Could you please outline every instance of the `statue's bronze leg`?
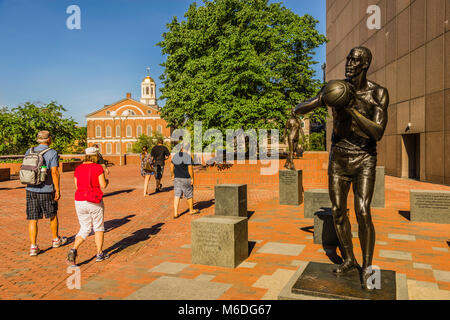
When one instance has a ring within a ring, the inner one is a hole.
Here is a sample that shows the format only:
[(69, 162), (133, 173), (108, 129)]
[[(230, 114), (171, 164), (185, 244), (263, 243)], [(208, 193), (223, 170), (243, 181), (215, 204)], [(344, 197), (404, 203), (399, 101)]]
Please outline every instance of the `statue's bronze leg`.
[(367, 289), (367, 280), (370, 275), (368, 272), (368, 268), (372, 266), (372, 262), (375, 244), (375, 229), (372, 220), (370, 208), (370, 204), (372, 199), (374, 188), (374, 180), (367, 177), (361, 177), (353, 186), (355, 198), (354, 202), (356, 215), (359, 227), (358, 230), (363, 257), (362, 276), (362, 287)]
[(351, 182), (343, 179), (335, 175), (329, 175), (329, 192), (332, 205), (332, 211), (336, 232), (341, 245), (342, 252), (344, 260), (344, 263), (335, 270), (336, 273), (344, 273), (358, 266), (353, 251), (351, 227), (347, 210), (347, 198)]
[(289, 152), (289, 165), (288, 169), (293, 170), (295, 170), (294, 160), (294, 156), (295, 148), (294, 141), (291, 133), (289, 136), (288, 140)]
[(375, 242), (375, 231), (371, 216), (370, 204), (372, 199), (374, 188), (374, 180), (364, 177), (361, 178), (354, 184), (353, 189), (355, 197), (354, 202), (356, 215), (359, 227), (359, 235), (363, 257), (363, 268), (371, 267)]

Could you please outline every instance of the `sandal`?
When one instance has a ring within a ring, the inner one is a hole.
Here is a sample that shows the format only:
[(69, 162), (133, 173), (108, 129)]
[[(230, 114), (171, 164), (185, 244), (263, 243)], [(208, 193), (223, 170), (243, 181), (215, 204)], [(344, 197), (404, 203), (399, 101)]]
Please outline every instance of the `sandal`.
[(195, 211), (189, 213), (192, 215), (195, 215), (200, 213), (200, 211), (198, 210), (193, 210)]

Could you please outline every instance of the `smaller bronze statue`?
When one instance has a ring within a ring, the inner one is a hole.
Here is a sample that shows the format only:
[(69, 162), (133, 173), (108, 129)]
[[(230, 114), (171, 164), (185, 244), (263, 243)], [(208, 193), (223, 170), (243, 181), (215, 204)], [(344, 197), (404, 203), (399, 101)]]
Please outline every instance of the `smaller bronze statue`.
[[(303, 152), (304, 134), (301, 124), (301, 122), (297, 116), (292, 111), (291, 118), (287, 121), (284, 132), (285, 143), (288, 145), (289, 151), (289, 155), (284, 167), (289, 170), (296, 170), (294, 162), (294, 155), (300, 156)], [(301, 138), (302, 145), (299, 144)]]

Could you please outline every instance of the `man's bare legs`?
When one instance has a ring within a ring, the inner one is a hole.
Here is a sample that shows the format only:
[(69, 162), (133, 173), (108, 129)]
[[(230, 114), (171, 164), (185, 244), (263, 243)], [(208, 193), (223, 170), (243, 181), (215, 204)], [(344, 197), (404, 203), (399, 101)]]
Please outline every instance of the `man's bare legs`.
[[(199, 211), (194, 209), (193, 198), (189, 198), (191, 199), (186, 199), (188, 204), (189, 212), (191, 214), (195, 214), (199, 213)], [(174, 218), (178, 218), (178, 210), (180, 199), (180, 197), (175, 197), (174, 200)]]
[(50, 226), (53, 238), (53, 239), (57, 239), (59, 236), (58, 232), (59, 226), (59, 224), (57, 216), (54, 216), (54, 217), (50, 219)]
[(174, 197), (174, 218), (178, 218), (178, 210), (180, 199), (180, 197)]
[(36, 220), (29, 220), (28, 226), (29, 232), (30, 241), (32, 246), (35, 246), (36, 244), (38, 228), (38, 221)]
[[(36, 244), (38, 229), (38, 220), (29, 220), (28, 226), (31, 245), (35, 246)], [(59, 236), (58, 231), (59, 225), (57, 216), (54, 216), (54, 217), (50, 219), (50, 227), (52, 234), (53, 239), (57, 239)]]

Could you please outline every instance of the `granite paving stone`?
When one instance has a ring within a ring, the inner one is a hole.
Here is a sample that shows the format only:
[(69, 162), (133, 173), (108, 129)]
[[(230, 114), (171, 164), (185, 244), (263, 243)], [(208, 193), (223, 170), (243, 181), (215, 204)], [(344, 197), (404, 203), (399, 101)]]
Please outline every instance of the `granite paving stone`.
[(398, 234), (388, 234), (388, 238), (391, 239), (399, 240), (410, 241), (416, 241), (416, 237), (414, 235)]
[(412, 260), (412, 256), (410, 252), (401, 251), (389, 250), (380, 250), (379, 252), (379, 256), (385, 258), (397, 259), (402, 260)]
[(258, 250), (258, 253), (273, 254), (284, 255), (297, 256), (302, 252), (305, 247), (305, 245), (292, 244), (288, 243), (268, 242), (270, 243), (266, 243), (263, 247)]
[(178, 263), (168, 262), (164, 262), (148, 271), (152, 272), (156, 272), (170, 274), (176, 274), (180, 272), (189, 266), (188, 264)]
[(216, 300), (229, 289), (233, 285), (229, 284), (201, 281), (165, 276), (159, 278), (148, 285), (140, 289), (125, 298), (127, 300)]

